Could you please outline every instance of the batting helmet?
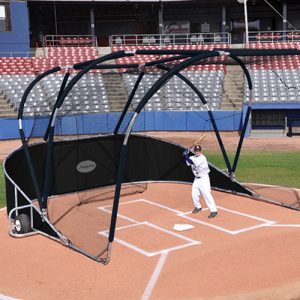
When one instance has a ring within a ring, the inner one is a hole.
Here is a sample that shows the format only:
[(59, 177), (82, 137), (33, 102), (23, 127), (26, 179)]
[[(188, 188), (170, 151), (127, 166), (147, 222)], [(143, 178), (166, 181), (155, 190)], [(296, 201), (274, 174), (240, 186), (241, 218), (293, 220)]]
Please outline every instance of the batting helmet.
[(200, 145), (195, 145), (194, 148), (194, 152), (201, 151), (201, 149), (202, 149)]

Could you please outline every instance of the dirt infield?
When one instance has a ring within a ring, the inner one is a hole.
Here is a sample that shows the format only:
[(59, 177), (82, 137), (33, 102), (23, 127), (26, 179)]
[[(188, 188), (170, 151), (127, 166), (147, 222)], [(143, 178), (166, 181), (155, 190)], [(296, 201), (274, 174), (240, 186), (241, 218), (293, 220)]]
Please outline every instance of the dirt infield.
[[(267, 137), (263, 138), (259, 137), (250, 137), (244, 139), (243, 147), (243, 151), (251, 150), (262, 151), (300, 151), (300, 136), (296, 136), (291, 138), (287, 137)], [(192, 146), (195, 141), (205, 133), (197, 132), (152, 132), (146, 134), (175, 142), (186, 147)], [(226, 150), (231, 151), (235, 151), (237, 147), (240, 138), (238, 132), (221, 132), (221, 136)], [(202, 143), (206, 151), (219, 151), (220, 149), (214, 132), (209, 132), (206, 136), (201, 143)]]
[[(179, 184), (149, 184), (146, 192), (121, 199), (115, 242), (113, 244), (112, 259), (107, 267), (99, 264), (41, 235), (20, 239), (12, 238), (7, 235), (7, 218), (4, 209), (0, 210), (0, 237), (1, 245), (0, 268), (0, 299), (6, 299), (3, 295), (22, 299), (167, 299), (262, 300), (300, 299), (300, 217), (300, 212), (239, 196), (213, 191), (219, 210), (219, 215), (210, 221), (207, 209), (196, 215), (191, 215), (192, 205), (190, 197), (191, 186)], [(291, 138), (250, 138), (246, 139), (242, 150), (273, 151), (300, 151), (300, 136)], [(178, 143), (186, 147), (191, 146), (202, 134), (198, 132), (158, 132), (146, 134)], [(226, 150), (236, 150), (239, 137), (237, 133), (221, 133)], [(11, 151), (21, 145), (19, 141), (0, 141), (0, 161), (4, 159)], [(220, 151), (214, 133), (209, 133), (202, 143), (207, 151)], [(188, 224), (195, 227), (187, 231), (179, 232), (173, 229), (174, 224)], [(134, 224), (128, 224), (128, 218), (133, 220)], [(99, 232), (95, 227), (94, 237)]]
[(0, 162), (4, 160), (8, 155), (9, 154), (14, 150), (20, 147), (21, 145), (21, 141), (19, 140), (3, 140), (5, 141), (0, 141)]
[[(192, 204), (190, 197), (191, 186), (181, 184), (157, 184), (150, 184), (144, 193), (122, 198), (120, 205), (116, 236), (113, 246), (111, 262), (105, 267), (45, 237), (39, 235), (22, 239), (10, 238), (7, 233), (7, 221), (4, 210), (0, 212), (0, 234), (1, 246), (0, 267), (0, 294), (21, 299), (183, 299), (266, 299), (300, 299), (300, 229), (299, 212), (247, 198), (219, 192), (212, 192), (218, 205), (219, 215), (214, 219), (207, 219), (208, 211), (204, 210), (196, 215), (191, 214)], [(174, 224), (189, 224), (194, 226), (191, 230), (178, 232), (173, 230)], [(134, 223), (124, 227), (124, 219), (130, 220)]]

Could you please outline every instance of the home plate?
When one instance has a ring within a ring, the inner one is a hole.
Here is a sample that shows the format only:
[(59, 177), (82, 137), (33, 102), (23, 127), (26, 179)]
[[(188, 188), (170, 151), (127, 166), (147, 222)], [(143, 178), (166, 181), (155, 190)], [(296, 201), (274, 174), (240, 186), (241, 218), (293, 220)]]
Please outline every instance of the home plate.
[(194, 226), (189, 224), (175, 224), (173, 227), (174, 230), (179, 231), (183, 231), (188, 230), (194, 228)]

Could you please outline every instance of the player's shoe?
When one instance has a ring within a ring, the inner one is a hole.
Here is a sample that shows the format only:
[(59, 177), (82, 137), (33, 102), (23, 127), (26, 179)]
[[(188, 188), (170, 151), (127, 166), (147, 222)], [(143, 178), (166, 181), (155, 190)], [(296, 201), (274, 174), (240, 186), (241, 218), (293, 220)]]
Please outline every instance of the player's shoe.
[(198, 208), (196, 206), (192, 212), (193, 214), (197, 213), (202, 210), (202, 208)]
[(211, 212), (209, 216), (208, 217), (208, 218), (212, 218), (216, 217), (218, 213), (216, 212)]

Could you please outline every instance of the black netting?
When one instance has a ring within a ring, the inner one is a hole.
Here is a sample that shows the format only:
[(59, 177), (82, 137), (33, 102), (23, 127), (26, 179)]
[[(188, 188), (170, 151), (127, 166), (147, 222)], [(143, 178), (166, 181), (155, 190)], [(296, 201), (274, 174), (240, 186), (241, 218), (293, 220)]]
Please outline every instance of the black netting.
[[(298, 56), (243, 56), (239, 59), (225, 55), (209, 58), (195, 62), (172, 77), (168, 77), (168, 72), (191, 58), (182, 53), (179, 61), (162, 62), (156, 67), (146, 65), (152, 60), (162, 60), (171, 58), (172, 54), (147, 56), (138, 53), (146, 61), (139, 61), (139, 66), (133, 69), (124, 67), (121, 71), (115, 70), (108, 73), (88, 72), (80, 78), (63, 98), (59, 96), (64, 74), (52, 74), (42, 79), (30, 93), (24, 107), (23, 119), (25, 138), (22, 143), (28, 147), (30, 159), (25, 160), (22, 150), (16, 154), (17, 160), (12, 157), (10, 161), (11, 175), (23, 191), (32, 199), (40, 198), (41, 208), (48, 209), (48, 216), (57, 231), (67, 238), (71, 247), (99, 261), (105, 261), (108, 257), (108, 236), (114, 228), (117, 215), (112, 213), (112, 206), (120, 201), (115, 192), (122, 182), (120, 197), (144, 192), (147, 188), (147, 181), (158, 181), (193, 182), (192, 172), (182, 163), (182, 147), (151, 138), (144, 135), (130, 137), (127, 144), (123, 143), (125, 133), (134, 111), (140, 113), (136, 121), (139, 132), (146, 132), (148, 128), (146, 112), (153, 111), (194, 111), (204, 120), (204, 129), (214, 129), (230, 175), (235, 171), (231, 169), (215, 122), (219, 120), (211, 112), (223, 109), (224, 99), (224, 89), (230, 80), (233, 84), (229, 90), (239, 90), (240, 106), (233, 108), (240, 110), (243, 104), (259, 103), (273, 100), (273, 94), (277, 102), (296, 101), (300, 95), (298, 82), (299, 62)], [(253, 196), (251, 191), (232, 179), (226, 174), (211, 166), (211, 183), (214, 188)], [(129, 107), (119, 131), (119, 135), (112, 135), (121, 112), (127, 102)], [(133, 91), (140, 72), (145, 74), (130, 103), (126, 101)], [(8, 197), (8, 209), (13, 207), (13, 187), (9, 186), (7, 193)], [(254, 87), (251, 96), (246, 76), (249, 71)], [(119, 170), (121, 148), (125, 165), (124, 174)], [(234, 66), (238, 66), (241, 77), (231, 76)], [(58, 99), (62, 101), (56, 115), (54, 113)], [(53, 137), (50, 126), (52, 117), (54, 117)], [(28, 165), (33, 168), (34, 174), (28, 172)], [(40, 192), (40, 196), (33, 187), (32, 181)], [(74, 78), (74, 74), (69, 77), (68, 85)], [(239, 68), (245, 64), (244, 72)], [(250, 105), (246, 114), (250, 116)], [(218, 49), (225, 52), (230, 49)], [(242, 139), (246, 127), (242, 131)], [(206, 115), (200, 114), (204, 110)], [(115, 100), (117, 95), (122, 96)]]

